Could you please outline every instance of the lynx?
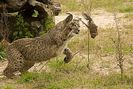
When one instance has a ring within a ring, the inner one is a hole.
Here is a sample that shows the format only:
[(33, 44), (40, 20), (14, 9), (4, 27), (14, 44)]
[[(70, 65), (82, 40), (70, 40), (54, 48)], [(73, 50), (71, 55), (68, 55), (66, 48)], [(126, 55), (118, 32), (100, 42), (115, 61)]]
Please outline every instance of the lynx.
[(7, 49), (8, 59), (8, 64), (5, 70), (4, 71), (4, 75), (8, 78), (12, 78), (16, 75), (13, 74), (17, 71), (21, 72), (19, 73), (24, 73), (28, 71), (34, 64), (38, 62), (50, 60), (52, 58), (57, 56), (61, 53), (65, 54), (66, 56), (63, 61), (67, 63), (71, 61), (72, 57), (72, 52), (69, 48), (65, 48), (68, 40), (72, 38), (74, 35), (79, 33), (80, 32), (79, 27), (80, 27), (79, 22), (79, 20), (73, 19), (73, 15), (72, 14), (68, 14), (70, 15), (66, 17), (66, 19), (60, 22), (52, 29), (48, 31), (45, 35), (41, 37), (31, 38), (25, 38), (17, 40), (13, 42), (9, 45), (8, 45)]

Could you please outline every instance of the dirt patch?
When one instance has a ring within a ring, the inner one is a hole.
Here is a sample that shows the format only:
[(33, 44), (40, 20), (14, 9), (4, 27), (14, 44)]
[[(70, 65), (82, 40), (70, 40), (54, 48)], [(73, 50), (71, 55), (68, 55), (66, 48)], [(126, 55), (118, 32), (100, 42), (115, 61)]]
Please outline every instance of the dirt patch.
[[(114, 13), (110, 13), (103, 10), (97, 10), (92, 13), (92, 17), (94, 21), (98, 26), (98, 27), (103, 28), (111, 27), (115, 27), (114, 14)], [(57, 23), (61, 21), (67, 17), (67, 14), (63, 14), (59, 16), (56, 16), (55, 19), (55, 23)], [(71, 12), (74, 16), (74, 18), (78, 18), (76, 17), (82, 18), (82, 19), (85, 23), (87, 21), (83, 18), (82, 14), (82, 13), (75, 12)], [(116, 13), (117, 14), (117, 18), (121, 18), (124, 17), (125, 14), (123, 13)], [(86, 27), (81, 23), (81, 27), (84, 28)], [(126, 22), (121, 22), (121, 24), (124, 23)]]

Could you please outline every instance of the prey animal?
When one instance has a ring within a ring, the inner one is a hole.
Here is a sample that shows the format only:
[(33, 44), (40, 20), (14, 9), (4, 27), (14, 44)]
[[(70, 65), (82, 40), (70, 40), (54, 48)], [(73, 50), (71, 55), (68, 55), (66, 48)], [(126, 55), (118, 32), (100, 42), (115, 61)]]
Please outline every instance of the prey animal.
[(86, 21), (87, 19), (87, 24), (83, 21), (80, 19), (83, 24), (87, 27), (90, 32), (91, 38), (93, 38), (93, 39), (98, 35), (98, 31), (97, 30), (98, 26), (95, 24), (93, 20), (88, 14), (84, 13), (83, 14), (83, 18), (84, 17)]
[(52, 58), (58, 56), (61, 52), (65, 54), (64, 62), (68, 63), (69, 62), (70, 62), (73, 56), (71, 51), (69, 48), (65, 48), (66, 46), (67, 41), (72, 38), (75, 34), (78, 34), (80, 30), (79, 29), (80, 25), (79, 24), (79, 20), (73, 19), (73, 15), (71, 14), (69, 14), (66, 18), (66, 19), (60, 22), (52, 29), (48, 31), (45, 35), (41, 37), (31, 38), (25, 38), (17, 40), (13, 42), (9, 45), (8, 45), (7, 49), (8, 59), (8, 64), (5, 70), (4, 71), (4, 75), (9, 78), (13, 78), (15, 75), (14, 73), (17, 71), (19, 71), (21, 74), (27, 72), (34, 64), (38, 62), (50, 60)]

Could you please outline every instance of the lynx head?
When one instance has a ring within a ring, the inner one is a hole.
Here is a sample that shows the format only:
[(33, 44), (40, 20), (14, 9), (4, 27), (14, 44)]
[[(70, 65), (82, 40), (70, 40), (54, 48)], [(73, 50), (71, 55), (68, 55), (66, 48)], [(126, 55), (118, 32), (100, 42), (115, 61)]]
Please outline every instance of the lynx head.
[(73, 19), (73, 15), (69, 13), (66, 14), (69, 14), (64, 20), (58, 23), (57, 24), (55, 28), (57, 31), (58, 29), (59, 34), (61, 34), (61, 37), (63, 41), (65, 41), (70, 38), (74, 36), (74, 35), (79, 33), (80, 29), (79, 31), (79, 26), (80, 28), (79, 21), (81, 20), (77, 19)]
[(78, 19), (73, 19), (73, 15), (71, 14), (69, 14), (69, 15), (65, 20), (66, 27), (65, 28), (63, 31), (63, 32), (67, 38), (67, 39), (72, 38), (75, 34), (79, 34), (80, 30), (79, 31), (80, 26), (79, 21), (80, 21), (79, 17)]
[(57, 30), (64, 31), (65, 28), (68, 27), (68, 26), (73, 19), (73, 15), (71, 14), (69, 14), (64, 20), (59, 22), (58, 24), (57, 22), (55, 29)]
[(80, 19), (78, 18), (79, 19), (75, 18), (77, 19), (73, 19), (69, 25), (69, 28), (67, 28), (71, 31), (70, 34), (72, 36), (76, 35), (74, 34), (79, 34), (80, 30), (79, 27), (80, 29), (80, 24), (79, 23)]

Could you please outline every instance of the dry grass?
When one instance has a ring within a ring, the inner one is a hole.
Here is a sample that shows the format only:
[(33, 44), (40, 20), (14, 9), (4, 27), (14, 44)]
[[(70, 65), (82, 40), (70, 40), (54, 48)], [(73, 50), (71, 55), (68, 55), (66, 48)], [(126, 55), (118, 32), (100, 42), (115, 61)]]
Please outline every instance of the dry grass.
[[(124, 12), (133, 12), (133, 5), (130, 3), (133, 3), (133, 1), (132, 0), (128, 0), (122, 1), (124, 0), (116, 0), (118, 1), (114, 0), (90, 0), (89, 2), (89, 0), (67, 0), (67, 2), (63, 0), (59, 0), (62, 4), (63, 12), (72, 11), (82, 11), (86, 9), (86, 7), (89, 7), (90, 3), (90, 1), (92, 2), (92, 8), (94, 9), (103, 8), (108, 11), (109, 11), (113, 12), (111, 11)], [(86, 3), (84, 4), (83, 5), (83, 1)]]

